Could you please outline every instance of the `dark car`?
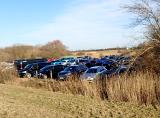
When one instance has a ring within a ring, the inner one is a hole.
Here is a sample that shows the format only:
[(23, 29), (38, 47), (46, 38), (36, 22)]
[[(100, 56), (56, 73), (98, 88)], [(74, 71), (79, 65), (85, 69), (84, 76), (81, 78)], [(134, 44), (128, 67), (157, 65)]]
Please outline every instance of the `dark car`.
[(78, 77), (84, 72), (88, 69), (85, 65), (81, 64), (82, 65), (73, 65), (66, 68), (58, 74), (58, 76), (60, 80), (64, 80), (68, 79), (71, 75), (76, 75)]
[(45, 79), (49, 78), (56, 79), (58, 78), (58, 73), (65, 69), (67, 67), (63, 65), (50, 65), (48, 66), (47, 66), (41, 69), (38, 76), (39, 76), (39, 78)]
[(119, 66), (114, 68), (110, 70), (107, 70), (106, 75), (109, 77), (123, 74), (127, 71), (128, 68), (126, 66), (122, 65)]
[(95, 66), (96, 66), (96, 60), (98, 59), (93, 58), (91, 59), (90, 59), (88, 63), (84, 64), (89, 68)]
[(79, 59), (79, 64), (84, 64), (85, 65), (91, 61), (88, 59), (81, 58), (83, 59)]
[(24, 69), (18, 71), (20, 77), (25, 77), (30, 78), (38, 75), (38, 73), (40, 70), (42, 68), (48, 65), (50, 65), (50, 63), (48, 62), (38, 62), (40, 63), (35, 63), (26, 65), (24, 68)]
[(102, 66), (103, 66), (108, 70), (110, 70), (116, 67), (117, 67), (117, 62), (113, 60), (109, 59), (106, 60), (102, 62)]
[(42, 62), (47, 62), (47, 59), (45, 58), (39, 58), (35, 59), (24, 59), (14, 60), (14, 64), (16, 68), (18, 71), (24, 69), (25, 66), (29, 64), (37, 63)]

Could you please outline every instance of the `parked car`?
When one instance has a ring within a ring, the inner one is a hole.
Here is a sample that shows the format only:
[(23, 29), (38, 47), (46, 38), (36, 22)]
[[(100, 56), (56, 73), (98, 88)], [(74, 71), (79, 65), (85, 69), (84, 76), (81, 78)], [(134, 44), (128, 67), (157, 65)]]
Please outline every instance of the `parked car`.
[(26, 65), (36, 63), (42, 62), (46, 62), (49, 61), (45, 58), (38, 58), (36, 59), (24, 59), (14, 60), (14, 64), (16, 68), (18, 71), (23, 69)]
[(73, 56), (69, 57), (64, 57), (59, 60), (63, 62), (62, 64), (65, 65), (70, 65), (68, 66), (73, 65), (79, 64), (78, 63), (78, 61), (76, 57), (71, 57)]
[(66, 80), (67, 79), (72, 75), (79, 75), (86, 71), (87, 69), (87, 67), (86, 66), (81, 64), (82, 65), (73, 65), (66, 68), (58, 74), (58, 78), (61, 80)]
[(66, 66), (75, 65), (77, 64), (77, 61), (74, 59), (70, 59), (72, 60), (57, 60), (50, 63), (53, 65), (62, 65)]
[(119, 75), (120, 75), (126, 72), (128, 68), (125, 66), (124, 65), (120, 65), (120, 66), (114, 68), (110, 70), (107, 70), (106, 74), (108, 78), (109, 77)]
[(58, 60), (55, 58), (48, 58), (48, 62), (52, 62)]
[(45, 67), (41, 69), (38, 75), (39, 78), (45, 79), (49, 78), (56, 79), (58, 78), (58, 73), (65, 69), (66, 66), (62, 65), (48, 65), (50, 66), (45, 66)]
[(26, 65), (24, 68), (24, 69), (18, 71), (20, 77), (25, 77), (30, 78), (38, 75), (39, 70), (44, 67), (48, 65), (50, 65), (50, 63), (46, 62), (38, 62), (40, 63), (35, 63)]
[(78, 62), (74, 59), (70, 59), (72, 60), (62, 60), (61, 63), (62, 61), (62, 65), (70, 66), (71, 65), (76, 65), (77, 63)]
[(107, 70), (111, 70), (113, 68), (117, 67), (117, 62), (113, 60), (109, 59), (108, 59), (104, 61), (103, 60), (102, 66), (104, 66)]
[(89, 60), (93, 58), (89, 56), (88, 56), (84, 56), (84, 59), (88, 59)]
[(82, 79), (91, 81), (96, 79), (98, 77), (102, 77), (106, 75), (107, 69), (103, 66), (96, 66), (89, 68), (80, 78)]
[(59, 59), (59, 60), (63, 61), (64, 60), (68, 60), (69, 61), (77, 58), (73, 56), (67, 56)]
[(97, 59), (93, 58), (89, 60), (88, 63), (84, 64), (89, 68), (95, 66), (96, 66), (96, 60)]

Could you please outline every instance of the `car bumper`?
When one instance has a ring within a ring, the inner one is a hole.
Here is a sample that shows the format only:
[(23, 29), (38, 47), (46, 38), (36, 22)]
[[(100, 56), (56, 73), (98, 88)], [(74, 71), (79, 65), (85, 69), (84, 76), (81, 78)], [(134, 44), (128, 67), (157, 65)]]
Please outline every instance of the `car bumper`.
[(24, 78), (26, 75), (26, 73), (19, 73), (19, 77), (22, 78)]

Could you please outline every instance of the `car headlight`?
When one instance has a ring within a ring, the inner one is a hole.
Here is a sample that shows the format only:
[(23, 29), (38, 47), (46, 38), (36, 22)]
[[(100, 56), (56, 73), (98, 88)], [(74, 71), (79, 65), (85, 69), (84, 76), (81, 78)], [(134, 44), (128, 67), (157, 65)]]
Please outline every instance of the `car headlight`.
[(94, 78), (90, 77), (88, 77), (87, 80), (94, 80)]
[(26, 71), (21, 72), (25, 74), (28, 72)]

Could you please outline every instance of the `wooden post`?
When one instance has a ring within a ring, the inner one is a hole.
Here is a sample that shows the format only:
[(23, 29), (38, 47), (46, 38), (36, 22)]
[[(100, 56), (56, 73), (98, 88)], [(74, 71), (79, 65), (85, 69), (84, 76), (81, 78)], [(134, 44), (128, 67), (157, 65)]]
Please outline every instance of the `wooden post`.
[(53, 79), (52, 72), (52, 70), (50, 70), (50, 75), (51, 79)]

